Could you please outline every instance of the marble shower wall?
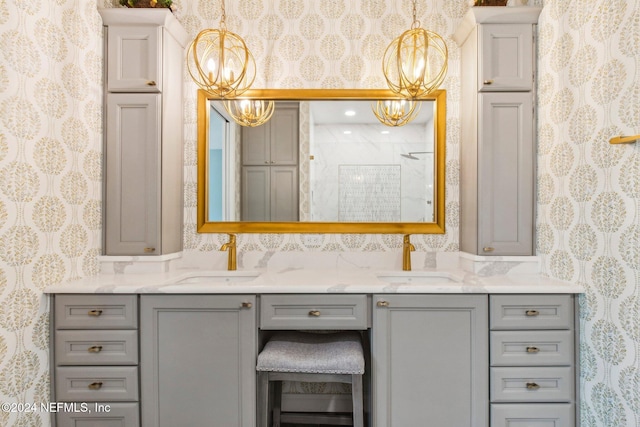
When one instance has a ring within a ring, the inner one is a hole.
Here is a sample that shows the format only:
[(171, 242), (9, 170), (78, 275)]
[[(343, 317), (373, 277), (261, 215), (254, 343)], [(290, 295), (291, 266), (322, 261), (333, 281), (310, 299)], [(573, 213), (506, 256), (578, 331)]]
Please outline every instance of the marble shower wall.
[(582, 426), (623, 427), (640, 426), (640, 144), (613, 146), (608, 143), (609, 138), (622, 134), (631, 135), (640, 133), (640, 2), (636, 0), (556, 0), (546, 2), (539, 21), (539, 57), (538, 192), (537, 249), (543, 260), (544, 272), (553, 277), (583, 284), (587, 291), (580, 305), (581, 348), (580, 390), (582, 395), (581, 416)]

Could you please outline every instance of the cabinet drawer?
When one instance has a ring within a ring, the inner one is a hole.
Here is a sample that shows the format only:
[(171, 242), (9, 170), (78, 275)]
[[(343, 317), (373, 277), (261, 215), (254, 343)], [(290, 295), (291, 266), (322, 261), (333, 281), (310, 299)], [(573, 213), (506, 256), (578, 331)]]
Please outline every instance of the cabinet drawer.
[(575, 410), (573, 404), (491, 404), (491, 427), (574, 427)]
[(138, 361), (138, 335), (136, 330), (60, 330), (55, 333), (55, 359), (57, 365), (136, 365)]
[(55, 295), (55, 329), (137, 329), (138, 320), (136, 295), (97, 295), (88, 294), (84, 295)]
[(573, 400), (573, 388), (574, 382), (573, 371), (572, 367), (510, 367), (504, 368), (498, 367), (490, 369), (491, 393), (491, 402), (569, 402)]
[(97, 402), (120, 401), (138, 401), (138, 371), (136, 366), (126, 367), (56, 367), (56, 397), (58, 401), (67, 402)]
[(573, 303), (571, 295), (491, 295), (490, 300), (490, 326), (492, 330), (511, 329), (571, 329), (573, 322)]
[(262, 329), (367, 329), (367, 295), (263, 295), (261, 300), (260, 325)]
[(108, 411), (99, 404), (89, 403), (88, 407), (92, 412), (61, 412), (56, 415), (57, 427), (137, 427), (140, 425), (139, 418), (139, 407), (137, 403), (108, 403)]
[(573, 364), (574, 358), (574, 338), (572, 331), (490, 331), (490, 361), (492, 366), (568, 366)]

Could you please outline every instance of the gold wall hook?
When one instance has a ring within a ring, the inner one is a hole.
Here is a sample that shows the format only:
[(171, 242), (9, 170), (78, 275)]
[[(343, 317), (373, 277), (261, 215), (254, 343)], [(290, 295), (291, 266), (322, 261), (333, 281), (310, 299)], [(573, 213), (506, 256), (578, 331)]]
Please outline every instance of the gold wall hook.
[(635, 135), (633, 136), (620, 136), (614, 137), (610, 139), (610, 144), (618, 144), (633, 143), (640, 139), (640, 135)]

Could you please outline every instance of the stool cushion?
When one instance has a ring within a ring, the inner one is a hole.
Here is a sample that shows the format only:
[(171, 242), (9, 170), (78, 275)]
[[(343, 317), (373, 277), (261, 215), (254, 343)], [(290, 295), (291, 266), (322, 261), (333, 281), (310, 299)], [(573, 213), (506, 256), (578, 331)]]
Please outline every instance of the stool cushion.
[(262, 351), (258, 356), (257, 371), (313, 373), (342, 374), (364, 374), (364, 357), (360, 335), (353, 331), (322, 334), (290, 331), (276, 333), (267, 343)]

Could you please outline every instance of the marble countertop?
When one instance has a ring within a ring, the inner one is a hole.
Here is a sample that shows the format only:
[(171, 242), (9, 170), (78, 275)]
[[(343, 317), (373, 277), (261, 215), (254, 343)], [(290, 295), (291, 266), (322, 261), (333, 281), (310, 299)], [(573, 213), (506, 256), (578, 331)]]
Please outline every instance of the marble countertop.
[(366, 263), (361, 258), (342, 254), (331, 256), (326, 254), (313, 256), (313, 262), (292, 255), (284, 262), (271, 254), (268, 263), (261, 259), (251, 262), (245, 259), (244, 265), (233, 271), (184, 265), (169, 271), (127, 272), (125, 268), (114, 268), (112, 272), (104, 272), (98, 275), (69, 281), (45, 288), (45, 293), (129, 293), (152, 294), (201, 294), (336, 293), (364, 293), (368, 294), (389, 293), (446, 293), (450, 294), (467, 293), (581, 293), (585, 290), (578, 285), (548, 278), (537, 271), (537, 260), (526, 259), (476, 257), (472, 259), (463, 256), (432, 263), (426, 258), (415, 257), (413, 271), (404, 272), (393, 263), (385, 263), (370, 254)]

